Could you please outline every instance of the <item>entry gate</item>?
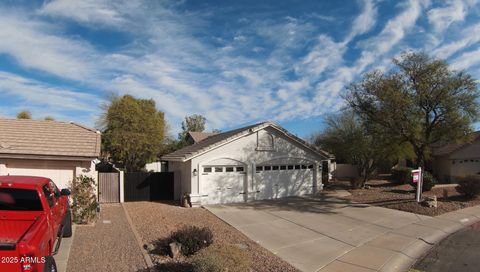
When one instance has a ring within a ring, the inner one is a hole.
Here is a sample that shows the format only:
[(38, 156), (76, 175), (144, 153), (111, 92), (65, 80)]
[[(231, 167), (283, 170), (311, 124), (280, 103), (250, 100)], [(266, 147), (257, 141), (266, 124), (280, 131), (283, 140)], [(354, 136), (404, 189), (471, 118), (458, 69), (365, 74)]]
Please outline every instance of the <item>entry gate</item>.
[(120, 202), (120, 181), (118, 172), (111, 173), (98, 173), (99, 187), (99, 203), (116, 203)]

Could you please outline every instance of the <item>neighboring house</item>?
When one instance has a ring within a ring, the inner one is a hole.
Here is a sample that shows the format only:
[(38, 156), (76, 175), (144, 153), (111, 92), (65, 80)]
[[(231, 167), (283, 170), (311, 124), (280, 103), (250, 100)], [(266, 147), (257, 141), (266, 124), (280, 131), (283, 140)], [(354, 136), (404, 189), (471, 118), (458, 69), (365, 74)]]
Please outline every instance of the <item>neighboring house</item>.
[(473, 133), (470, 141), (460, 144), (450, 144), (444, 145), (434, 148), (432, 152), (433, 158), (432, 166), (433, 172), (441, 182), (455, 182), (455, 177), (462, 177), (470, 175), (480, 174), (480, 131), (478, 131)]
[(186, 142), (190, 144), (194, 144), (199, 142), (211, 136), (218, 134), (219, 133), (210, 132), (212, 133), (202, 132), (197, 132), (189, 131), (187, 134), (186, 138)]
[(97, 179), (97, 174), (93, 160), (99, 157), (101, 144), (99, 132), (74, 123), (23, 119), (8, 119), (0, 118), (0, 175), (26, 175), (47, 177), (53, 180), (60, 189), (67, 188), (75, 176), (86, 175)]
[(175, 182), (175, 198), (179, 198), (184, 194), (189, 194), (193, 205), (240, 202), (257, 199), (268, 199), (314, 193), (322, 189), (322, 176), (328, 179), (329, 171), (329, 162), (333, 157), (329, 154), (314, 147), (275, 124), (270, 122), (265, 122), (210, 136), (203, 140), (162, 157), (163, 161), (168, 161), (168, 170), (174, 172)]

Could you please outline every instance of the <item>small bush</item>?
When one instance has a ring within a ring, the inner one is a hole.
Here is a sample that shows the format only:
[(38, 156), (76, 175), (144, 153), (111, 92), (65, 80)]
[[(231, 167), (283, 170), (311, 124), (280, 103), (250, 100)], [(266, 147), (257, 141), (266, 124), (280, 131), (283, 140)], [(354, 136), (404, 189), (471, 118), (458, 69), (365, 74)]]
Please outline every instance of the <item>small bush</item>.
[(70, 186), (71, 196), (71, 211), (74, 222), (78, 224), (87, 224), (91, 222), (95, 219), (98, 206), (96, 199), (95, 190), (95, 181), (93, 178), (82, 175), (71, 182)]
[(212, 244), (213, 240), (213, 235), (210, 229), (205, 227), (201, 228), (194, 226), (187, 226), (171, 234), (169, 243), (173, 242), (177, 242), (181, 244), (181, 250), (183, 255), (188, 256), (192, 255), (198, 251)]
[(412, 178), (411, 173), (411, 171), (414, 169), (407, 167), (396, 167), (391, 170), (392, 177), (391, 177), (394, 182), (400, 184), (407, 184), (411, 183)]
[(459, 185), (459, 186), (456, 187), (456, 190), (461, 194), (472, 199), (480, 194), (480, 175), (473, 175), (471, 176), (456, 179)]
[(214, 245), (202, 250), (193, 256), (192, 260), (193, 270), (195, 272), (245, 272), (250, 271), (251, 261), (249, 255), (243, 250), (233, 245)]
[[(429, 191), (437, 184), (437, 181), (435, 177), (430, 173), (426, 171), (423, 174), (423, 179), (422, 192)], [(418, 183), (413, 183), (413, 178), (411, 181), (411, 185), (416, 188)]]

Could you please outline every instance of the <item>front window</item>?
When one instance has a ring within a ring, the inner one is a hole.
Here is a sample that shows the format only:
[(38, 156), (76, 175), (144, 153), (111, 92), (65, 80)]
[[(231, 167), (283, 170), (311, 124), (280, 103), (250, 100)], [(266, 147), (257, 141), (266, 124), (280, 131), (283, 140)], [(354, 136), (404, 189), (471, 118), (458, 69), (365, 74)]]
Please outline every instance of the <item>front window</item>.
[(5, 188), (0, 188), (0, 210), (17, 211), (42, 211), (43, 209), (40, 198), (36, 190), (27, 189)]

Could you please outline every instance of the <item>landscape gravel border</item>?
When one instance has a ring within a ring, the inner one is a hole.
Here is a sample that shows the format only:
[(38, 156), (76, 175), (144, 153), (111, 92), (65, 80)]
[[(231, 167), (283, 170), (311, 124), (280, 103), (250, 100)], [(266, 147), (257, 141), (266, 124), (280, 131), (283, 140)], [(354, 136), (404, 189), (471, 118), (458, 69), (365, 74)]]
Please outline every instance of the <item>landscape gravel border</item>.
[(130, 216), (129, 216), (128, 212), (123, 203), (121, 203), (122, 208), (125, 213), (126, 218), (130, 227), (131, 228), (137, 242), (137, 244), (139, 247), (142, 253), (144, 259), (146, 263), (148, 268), (150, 268), (154, 267), (154, 265), (150, 256), (146, 250), (144, 249), (142, 240), (132, 221)]

